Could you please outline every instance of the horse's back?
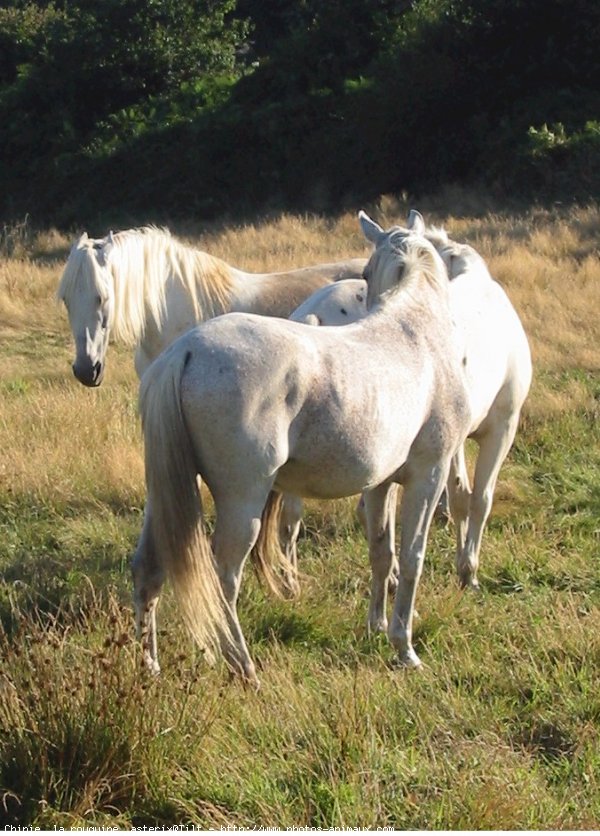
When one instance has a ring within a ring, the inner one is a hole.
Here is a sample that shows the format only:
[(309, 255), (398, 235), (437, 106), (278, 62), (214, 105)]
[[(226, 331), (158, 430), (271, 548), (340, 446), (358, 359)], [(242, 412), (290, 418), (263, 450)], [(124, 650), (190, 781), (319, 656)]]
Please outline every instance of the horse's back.
[(279, 273), (259, 274), (245, 274), (238, 284), (235, 297), (231, 306), (231, 311), (253, 313), (265, 316), (288, 318), (298, 306), (319, 289), (336, 282), (347, 279), (360, 279), (366, 263), (366, 259), (350, 259), (350, 260), (301, 268)]
[(273, 449), (273, 467), (277, 456), (274, 450), (280, 436), (306, 398), (320, 372), (320, 366), (315, 360), (315, 353), (297, 335), (287, 333), (288, 320), (235, 312), (208, 321), (188, 332), (174, 344), (175, 350), (186, 354), (188, 358), (182, 382), (182, 405), (190, 426), (200, 427), (199, 444), (226, 458), (236, 450), (238, 443), (247, 450), (255, 443), (262, 451), (270, 445)]
[(435, 459), (454, 444), (454, 436), (461, 433), (462, 412), (453, 413), (459, 403), (460, 381), (454, 378), (449, 346), (434, 350), (434, 358), (423, 340), (414, 341), (390, 318), (376, 314), (346, 328), (309, 328), (288, 320), (235, 312), (206, 322), (177, 341), (188, 358), (181, 385), (181, 404), (209, 485), (219, 479), (219, 471), (228, 469), (236, 479), (241, 460), (248, 470), (277, 475), (277, 487), (300, 495), (328, 497), (350, 495), (385, 480), (408, 459), (413, 445), (426, 424), (430, 424), (430, 456)]
[(318, 265), (287, 271), (279, 275), (301, 274), (308, 275), (312, 273), (316, 275), (327, 279), (332, 282), (336, 282), (351, 279), (362, 279), (364, 269), (367, 263), (367, 259), (363, 258), (354, 258), (341, 261), (319, 264)]

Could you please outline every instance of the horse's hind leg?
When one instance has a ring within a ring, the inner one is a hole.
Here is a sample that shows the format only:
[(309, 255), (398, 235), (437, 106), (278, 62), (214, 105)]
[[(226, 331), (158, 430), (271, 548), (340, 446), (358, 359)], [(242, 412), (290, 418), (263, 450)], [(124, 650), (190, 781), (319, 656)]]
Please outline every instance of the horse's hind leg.
[(160, 671), (158, 659), (156, 613), (160, 592), (165, 579), (165, 573), (156, 550), (151, 530), (151, 515), (150, 502), (148, 501), (145, 512), (143, 527), (132, 562), (133, 594), (137, 639), (142, 643), (143, 660), (148, 669), (157, 675)]
[(480, 448), (475, 469), (472, 494), (470, 500), (468, 525), (464, 545), (457, 555), (457, 568), (460, 582), (463, 587), (479, 588), (477, 573), (479, 562), (479, 556), (484, 528), (491, 510), (495, 488), (501, 466), (514, 440), (518, 423), (518, 414), (511, 416), (509, 420), (490, 429), (480, 440)]
[(434, 514), (434, 518), (440, 525), (445, 526), (451, 521), (452, 517), (450, 506), (448, 489), (444, 489), (437, 506)]
[(386, 609), (387, 589), (394, 568), (395, 558), (395, 509), (397, 492), (395, 484), (384, 484), (363, 493), (365, 521), (369, 546), (369, 555), (372, 573), (372, 585), (368, 619), (368, 627), (371, 632), (385, 632), (388, 626)]
[(464, 445), (462, 445), (452, 459), (447, 489), (451, 514), (455, 524), (457, 541), (456, 556), (457, 569), (460, 565), (461, 557), (464, 550), (467, 534), (471, 493), (469, 474), (466, 466)]
[(282, 550), (290, 567), (286, 571), (285, 583), (293, 595), (299, 593), (298, 570), (297, 544), (301, 523), (303, 504), (302, 498), (285, 493), (283, 497), (279, 527), (279, 533)]
[(448, 467), (436, 466), (428, 470), (426, 478), (418, 479), (414, 477), (405, 484), (401, 506), (401, 537), (399, 563), (399, 579), (392, 618), (388, 632), (390, 641), (398, 653), (398, 662), (408, 667), (418, 667), (421, 663), (412, 645), (412, 625), (417, 587), (422, 571), (429, 529), (434, 511), (447, 478)]
[(216, 521), (213, 539), (213, 546), (216, 569), (227, 605), (230, 639), (222, 640), (222, 650), (225, 660), (233, 671), (240, 674), (249, 683), (258, 685), (255, 667), (249, 653), (237, 614), (237, 600), (239, 594), (244, 564), (259, 534), (261, 523), (261, 516), (269, 490), (262, 492), (253, 500), (245, 497), (241, 500), (229, 499), (215, 500), (216, 510)]

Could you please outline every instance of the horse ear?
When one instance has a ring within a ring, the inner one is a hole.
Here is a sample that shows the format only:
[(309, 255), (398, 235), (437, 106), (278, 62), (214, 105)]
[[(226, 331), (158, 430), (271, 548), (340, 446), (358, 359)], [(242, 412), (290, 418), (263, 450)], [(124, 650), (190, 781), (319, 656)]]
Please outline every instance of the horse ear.
[(104, 267), (107, 263), (111, 252), (115, 244), (113, 232), (111, 230), (104, 240), (101, 247), (96, 251), (97, 259), (100, 265)]
[(362, 210), (360, 210), (358, 216), (361, 228), (367, 240), (377, 246), (381, 239), (385, 234), (385, 233), (381, 226), (374, 221)]
[(425, 224), (423, 216), (417, 210), (411, 209), (408, 216), (407, 224), (407, 228), (412, 231), (418, 234), (423, 234), (425, 231)]
[(88, 240), (88, 236), (87, 232), (84, 231), (81, 235), (74, 246), (79, 247), (85, 244)]

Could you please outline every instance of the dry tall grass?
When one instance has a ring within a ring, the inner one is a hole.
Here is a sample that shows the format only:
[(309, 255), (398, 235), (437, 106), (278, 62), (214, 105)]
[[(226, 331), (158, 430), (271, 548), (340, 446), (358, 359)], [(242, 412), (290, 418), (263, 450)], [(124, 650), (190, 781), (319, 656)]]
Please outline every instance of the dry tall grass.
[[(0, 409), (0, 446), (3, 450), (0, 480), (9, 489), (72, 497), (95, 482), (106, 489), (133, 490), (142, 483), (139, 441), (135, 413), (136, 382), (130, 356), (114, 347), (110, 348), (106, 386), (96, 393), (84, 390), (70, 378), (71, 342), (64, 310), (55, 303), (54, 294), (70, 242), (69, 237), (52, 230), (21, 243), (15, 256), (0, 258), (0, 386), (4, 395)], [(506, 288), (523, 321), (532, 346), (536, 379), (525, 413), (551, 415), (586, 399), (585, 387), (575, 380), (562, 392), (538, 384), (541, 374), (575, 367), (597, 372), (599, 366), (600, 308), (600, 266), (597, 231), (600, 227), (600, 212), (596, 206), (570, 211), (534, 210), (520, 217), (488, 214), (476, 219), (436, 211), (428, 214), (426, 206), (422, 208), (430, 222), (444, 226), (454, 238), (472, 243), (485, 257), (495, 278)], [(369, 252), (354, 215), (347, 214), (333, 220), (285, 215), (275, 220), (196, 236), (188, 240), (246, 270), (265, 271), (353, 256), (366, 256)], [(406, 206), (385, 198), (370, 210), (385, 225), (404, 221)]]
[[(264, 682), (261, 694), (246, 694), (194, 660), (168, 601), (161, 609), (163, 677), (152, 683), (139, 672), (139, 652), (132, 642), (127, 561), (139, 532), (144, 499), (140, 433), (136, 411), (137, 386), (131, 353), (111, 345), (105, 382), (97, 392), (78, 385), (70, 372), (73, 350), (65, 313), (53, 297), (73, 236), (53, 231), (34, 235), (26, 225), (0, 235), (0, 619), (6, 632), (0, 634), (0, 823), (74, 827), (84, 825), (311, 826), (484, 829), (556, 829), (597, 826), (600, 809), (598, 642), (597, 496), (599, 371), (600, 209), (535, 209), (518, 216), (489, 211), (451, 191), (418, 207), (429, 221), (477, 247), (510, 295), (529, 335), (534, 359), (534, 383), (514, 449), (501, 474), (496, 503), (483, 546), (483, 598), (458, 592), (452, 570), (453, 532), (434, 530), (420, 590), (416, 641), (429, 666), (420, 677), (407, 677), (390, 668), (387, 643), (369, 640), (364, 632), (368, 578), (364, 543), (356, 527), (351, 501), (310, 504), (301, 556), (306, 577), (303, 598), (296, 604), (269, 601), (251, 577), (245, 577), (241, 616)], [(193, 243), (244, 269), (259, 271), (369, 254), (353, 213), (330, 219), (286, 216), (248, 226), (203, 230), (192, 224), (179, 230)], [(385, 226), (405, 219), (408, 206), (389, 197), (366, 209)]]

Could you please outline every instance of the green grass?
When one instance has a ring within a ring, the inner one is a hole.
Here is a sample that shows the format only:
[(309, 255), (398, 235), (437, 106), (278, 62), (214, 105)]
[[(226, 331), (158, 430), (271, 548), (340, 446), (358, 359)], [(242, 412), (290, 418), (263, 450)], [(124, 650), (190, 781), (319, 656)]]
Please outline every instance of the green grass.
[(20, 326), (2, 331), (0, 366), (0, 613), (0, 825), (48, 828), (93, 826), (316, 827), (423, 829), (594, 829), (600, 820), (600, 565), (598, 561), (600, 534), (600, 374), (583, 368), (539, 369), (516, 442), (503, 468), (482, 550), (481, 595), (460, 592), (455, 579), (453, 527), (433, 529), (418, 595), (414, 645), (425, 665), (418, 673), (396, 669), (386, 637), (368, 637), (365, 630), (370, 577), (365, 544), (354, 514), (354, 500), (308, 504), (300, 548), (302, 595), (296, 602), (273, 600), (246, 569), (239, 612), (263, 687), (256, 693), (230, 680), (222, 663), (210, 668), (186, 635), (168, 589), (159, 607), (161, 677), (147, 676), (133, 634), (129, 564), (142, 523), (144, 492), (130, 355), (111, 348), (108, 377), (100, 392), (85, 391), (69, 378), (70, 342), (64, 330), (29, 333)]
[[(552, 829), (593, 827), (600, 818), (600, 758), (598, 749), (600, 642), (598, 543), (600, 431), (594, 417), (599, 379), (587, 374), (588, 406), (549, 420), (528, 417), (503, 474), (506, 484), (527, 482), (526, 500), (504, 497), (491, 520), (483, 548), (481, 596), (458, 592), (454, 577), (452, 529), (435, 529), (419, 592), (416, 646), (426, 665), (418, 674), (395, 669), (385, 638), (368, 639), (364, 630), (369, 578), (364, 542), (352, 515), (352, 501), (310, 505), (300, 551), (305, 580), (302, 598), (293, 604), (271, 600), (247, 571), (240, 611), (263, 685), (257, 694), (229, 682), (222, 667), (208, 668), (184, 635), (169, 593), (160, 609), (162, 677), (153, 681), (144, 674), (132, 635), (127, 564), (141, 524), (141, 510), (105, 505), (92, 495), (75, 509), (3, 495), (0, 514), (3, 624), (0, 683), (6, 696), (0, 714), (0, 785), (5, 802), (0, 817), (4, 824), (72, 827), (84, 824), (237, 826), (392, 827), (399, 829)], [(568, 373), (551, 380), (557, 388), (569, 384)]]

